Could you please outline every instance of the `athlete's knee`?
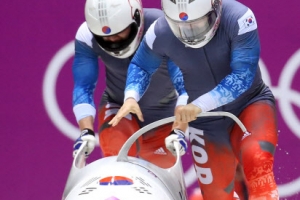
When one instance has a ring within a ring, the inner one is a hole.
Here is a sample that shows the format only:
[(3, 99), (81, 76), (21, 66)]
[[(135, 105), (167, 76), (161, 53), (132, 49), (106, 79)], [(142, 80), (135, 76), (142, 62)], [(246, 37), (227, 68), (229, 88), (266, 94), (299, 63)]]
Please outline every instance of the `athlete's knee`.
[[(123, 131), (115, 128), (113, 127), (107, 127), (106, 129), (102, 130), (99, 134), (99, 142), (102, 153), (104, 157), (117, 155), (124, 144), (134, 132)], [(128, 153), (129, 156), (136, 156), (139, 148), (139, 144), (140, 139), (138, 139), (131, 147)]]
[[(244, 167), (244, 169), (256, 167), (267, 165), (270, 170), (273, 165), (275, 148), (276, 148), (275, 145), (267, 141), (253, 141), (250, 145), (248, 144), (246, 148), (242, 148), (241, 152), (242, 158), (242, 163)], [(247, 173), (246, 170), (245, 173)]]
[[(118, 154), (123, 145), (133, 133), (134, 133), (139, 129), (139, 125), (136, 119), (131, 115), (129, 117), (123, 118), (117, 126), (113, 127), (108, 124), (108, 123), (115, 115), (117, 111), (118, 105), (112, 104), (108, 104), (111, 106), (106, 106), (99, 110), (99, 141), (100, 147), (102, 151), (103, 156), (113, 156)], [(128, 156), (136, 156), (138, 150), (138, 146), (136, 141), (132, 146), (129, 151)], [(140, 139), (137, 140), (140, 141)]]

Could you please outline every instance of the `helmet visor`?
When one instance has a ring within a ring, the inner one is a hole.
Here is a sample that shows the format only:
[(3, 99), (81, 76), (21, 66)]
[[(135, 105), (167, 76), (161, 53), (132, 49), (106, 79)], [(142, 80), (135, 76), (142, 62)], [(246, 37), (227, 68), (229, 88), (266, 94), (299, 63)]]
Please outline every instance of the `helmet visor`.
[(176, 37), (184, 43), (192, 45), (196, 45), (205, 40), (207, 36), (206, 35), (213, 27), (216, 21), (217, 17), (215, 11), (210, 11), (204, 16), (200, 18), (190, 21), (175, 21), (166, 16), (166, 18), (171, 29)]

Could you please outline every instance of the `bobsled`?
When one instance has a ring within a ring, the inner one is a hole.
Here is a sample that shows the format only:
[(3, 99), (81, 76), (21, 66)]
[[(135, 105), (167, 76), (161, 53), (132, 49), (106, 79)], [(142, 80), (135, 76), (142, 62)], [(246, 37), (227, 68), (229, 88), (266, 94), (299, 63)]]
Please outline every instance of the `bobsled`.
[[(142, 135), (152, 129), (157, 127), (174, 121), (175, 117), (170, 117), (152, 123), (142, 128), (133, 134), (123, 145), (117, 156), (114, 156), (101, 158), (91, 163), (87, 164), (84, 152), (87, 144), (84, 141), (75, 157), (74, 157), (69, 175), (63, 193), (62, 200), (149, 200), (188, 200), (187, 192), (185, 186), (184, 175), (178, 143), (174, 143), (176, 151), (176, 162), (171, 168), (161, 168), (145, 160), (139, 158), (128, 156), (128, 152), (133, 143)], [(224, 112), (209, 112), (202, 113), (197, 117), (214, 116), (227, 116), (233, 118), (240, 126), (244, 133), (246, 130), (242, 123), (235, 116), (230, 113)]]

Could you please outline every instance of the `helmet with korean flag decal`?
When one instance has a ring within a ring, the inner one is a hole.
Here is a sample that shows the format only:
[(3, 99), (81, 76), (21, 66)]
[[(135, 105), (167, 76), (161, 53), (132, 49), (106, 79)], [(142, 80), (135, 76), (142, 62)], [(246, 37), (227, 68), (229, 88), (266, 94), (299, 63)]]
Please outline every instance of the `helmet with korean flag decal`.
[(144, 19), (142, 7), (142, 4), (140, 0), (86, 0), (85, 7), (85, 17), (87, 25), (92, 34), (99, 45), (103, 50), (112, 56), (119, 58), (126, 58), (132, 55), (136, 50), (141, 40), (143, 34), (144, 24)]
[(166, 0), (162, 0), (162, 8), (165, 14), (166, 19), (172, 31), (177, 38), (186, 45), (193, 48), (200, 48), (207, 44), (213, 37), (219, 25), (220, 21), (222, 6), (222, 0)]

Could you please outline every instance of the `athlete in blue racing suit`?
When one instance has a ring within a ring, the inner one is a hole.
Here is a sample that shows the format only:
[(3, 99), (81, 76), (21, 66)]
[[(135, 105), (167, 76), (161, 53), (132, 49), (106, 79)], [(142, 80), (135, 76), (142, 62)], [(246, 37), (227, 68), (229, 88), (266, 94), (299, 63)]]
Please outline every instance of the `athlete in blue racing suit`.
[[(181, 122), (189, 122), (190, 128), (190, 140), (194, 161), (194, 165), (202, 193), (205, 200), (233, 199), (234, 178), (238, 160), (241, 165), (246, 178), (246, 183), (250, 199), (264, 199), (271, 200), (279, 198), (273, 171), (274, 153), (277, 143), (277, 125), (274, 96), (262, 79), (258, 63), (260, 55), (260, 45), (255, 17), (252, 11), (244, 5), (234, 0), (198, 0), (182, 2), (166, 0), (162, 0), (162, 4), (165, 15), (154, 22), (147, 32), (137, 52), (131, 62), (128, 71), (128, 75), (125, 92), (125, 102), (117, 115), (110, 122), (113, 126), (117, 124), (119, 120), (129, 112), (134, 112), (141, 117), (141, 112), (137, 103), (144, 94), (152, 74), (158, 69), (163, 58), (167, 57), (174, 62), (174, 67), (179, 66), (183, 74), (185, 88), (188, 94), (180, 94), (181, 100), (188, 99), (188, 105), (183, 100), (181, 105), (177, 106), (175, 111), (176, 121)], [(244, 124), (250, 133), (244, 135), (240, 129), (231, 119), (222, 117), (196, 118), (199, 113), (209, 111), (225, 111), (235, 114)]]
[[(75, 142), (73, 154), (76, 154), (83, 141), (88, 141), (88, 147), (86, 153), (88, 155), (93, 151), (95, 144), (94, 123), (97, 109), (94, 100), (94, 91), (97, 85), (100, 67), (105, 67), (105, 89), (101, 99), (98, 113), (99, 135), (99, 142), (103, 157), (117, 155), (125, 141), (134, 133), (144, 126), (152, 122), (174, 115), (174, 110), (178, 96), (169, 77), (169, 73), (178, 75), (180, 72), (178, 68), (168, 68), (166, 62), (162, 63), (161, 68), (152, 76), (153, 80), (144, 96), (140, 102), (145, 117), (143, 122), (138, 121), (135, 115), (131, 114), (121, 120), (120, 124), (115, 127), (109, 126), (108, 123), (115, 115), (123, 103), (127, 72), (129, 64), (142, 38), (149, 27), (158, 17), (163, 16), (163, 11), (156, 9), (142, 9), (142, 5), (140, 1), (132, 0), (114, 0), (116, 1), (105, 0), (100, 2), (102, 6), (98, 7), (99, 0), (86, 0), (85, 13), (86, 20), (79, 28), (76, 35), (75, 46), (75, 55), (72, 69), (74, 79), (73, 102), (73, 110), (81, 131), (81, 135)], [(130, 156), (138, 156), (162, 167), (171, 167), (175, 161), (175, 157), (165, 148), (165, 138), (169, 135), (172, 130), (172, 124), (166, 124), (155, 129), (139, 138), (138, 142), (132, 146), (129, 152)], [(181, 94), (184, 87), (176, 84)], [(103, 62), (99, 65), (99, 58)], [(186, 149), (182, 149), (183, 153)]]

